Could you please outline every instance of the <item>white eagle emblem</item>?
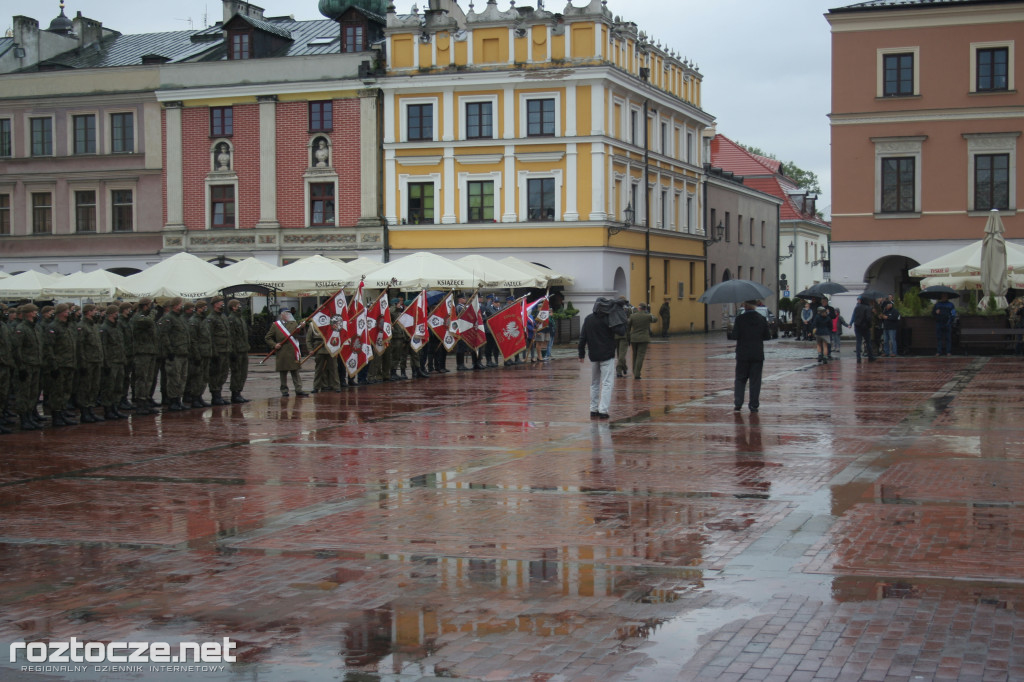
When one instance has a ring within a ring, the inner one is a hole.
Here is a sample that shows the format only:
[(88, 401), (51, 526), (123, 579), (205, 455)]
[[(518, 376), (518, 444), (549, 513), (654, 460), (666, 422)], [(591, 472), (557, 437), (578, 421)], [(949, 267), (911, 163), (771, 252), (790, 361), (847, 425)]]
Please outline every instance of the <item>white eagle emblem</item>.
[(336, 331), (341, 331), (344, 325), (344, 318), (340, 315), (335, 315), (330, 318), (330, 327)]
[(521, 334), (521, 331), (518, 325), (513, 321), (509, 321), (502, 332), (503, 337), (509, 340), (518, 338)]

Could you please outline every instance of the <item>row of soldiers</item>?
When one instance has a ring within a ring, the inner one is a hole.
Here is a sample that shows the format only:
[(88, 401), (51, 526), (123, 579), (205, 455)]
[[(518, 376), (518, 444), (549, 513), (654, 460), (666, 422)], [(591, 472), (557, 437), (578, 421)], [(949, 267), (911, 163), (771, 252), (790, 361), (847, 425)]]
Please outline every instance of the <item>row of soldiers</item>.
[[(11, 433), (8, 427), (19, 423), (21, 430), (35, 430), (45, 426), (45, 417), (37, 410), (41, 393), (53, 427), (125, 418), (129, 409), (140, 415), (155, 414), (158, 406), (153, 396), (159, 383), (163, 402), (172, 411), (229, 403), (221, 395), (230, 374), (231, 403), (248, 402), (242, 395), (248, 372), (249, 331), (238, 301), (216, 296), (209, 301), (187, 302), (175, 297), (159, 311), (151, 299), (103, 307), (62, 303), (40, 309), (32, 302), (10, 310), (0, 305), (0, 434)], [(207, 387), (212, 401), (202, 400)], [(102, 416), (93, 411), (102, 407)]]

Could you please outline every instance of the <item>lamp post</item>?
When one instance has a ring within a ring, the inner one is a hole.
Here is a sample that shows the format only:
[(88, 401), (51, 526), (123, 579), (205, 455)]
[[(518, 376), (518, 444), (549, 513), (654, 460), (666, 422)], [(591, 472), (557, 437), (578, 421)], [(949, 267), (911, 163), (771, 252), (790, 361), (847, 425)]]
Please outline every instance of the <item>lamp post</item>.
[(778, 261), (780, 264), (785, 260), (793, 256), (795, 249), (795, 245), (791, 242), (788, 246), (788, 255), (778, 255)]
[(725, 228), (723, 223), (719, 221), (719, 224), (712, 229), (712, 233), (709, 238), (704, 240), (705, 247), (709, 247), (715, 243), (723, 241)]
[(630, 201), (623, 213), (624, 221), (620, 224), (613, 224), (607, 228), (609, 236), (613, 236), (625, 229), (627, 229), (634, 224), (635, 216), (635, 210)]
[(820, 248), (820, 255), (819, 259), (811, 261), (810, 265), (813, 267), (822, 264), (828, 260), (828, 254), (825, 246), (823, 244)]

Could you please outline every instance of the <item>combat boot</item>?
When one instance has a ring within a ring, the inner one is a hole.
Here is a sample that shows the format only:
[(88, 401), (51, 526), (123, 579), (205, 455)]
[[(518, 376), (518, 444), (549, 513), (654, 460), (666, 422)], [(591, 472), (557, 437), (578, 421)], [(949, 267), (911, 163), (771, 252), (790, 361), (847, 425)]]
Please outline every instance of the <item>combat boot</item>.
[(59, 412), (55, 412), (52, 417), (52, 421), (51, 423), (53, 427), (59, 427), (68, 425), (64, 420), (62, 414)]
[(6, 428), (6, 426), (0, 425), (0, 435), (4, 435), (11, 434), (14, 432), (10, 429)]
[(184, 411), (185, 409), (180, 398), (176, 398), (171, 401), (168, 409), (175, 412)]
[(20, 429), (23, 431), (27, 431), (36, 430), (40, 428), (30, 419), (28, 413), (24, 413), (21, 418)]
[(66, 425), (76, 425), (80, 422), (72, 414), (65, 410), (61, 414)]
[(231, 403), (236, 404), (241, 404), (249, 402), (248, 400), (241, 396), (240, 392), (232, 393)]
[(211, 405), (216, 406), (226, 405), (229, 403), (223, 399), (219, 393), (212, 395)]

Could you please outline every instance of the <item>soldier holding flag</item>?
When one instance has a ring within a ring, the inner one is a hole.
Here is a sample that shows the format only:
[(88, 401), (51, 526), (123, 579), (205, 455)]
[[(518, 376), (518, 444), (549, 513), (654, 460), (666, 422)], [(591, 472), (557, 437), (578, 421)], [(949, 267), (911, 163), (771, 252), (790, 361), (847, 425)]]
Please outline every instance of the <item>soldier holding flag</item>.
[(270, 328), (265, 337), (265, 342), (276, 351), (276, 370), (279, 374), (282, 397), (288, 397), (287, 376), (291, 375), (296, 396), (303, 397), (309, 394), (304, 391), (299, 370), (302, 357), (299, 341), (294, 334), (298, 324), (288, 309), (282, 309), (277, 320)]

